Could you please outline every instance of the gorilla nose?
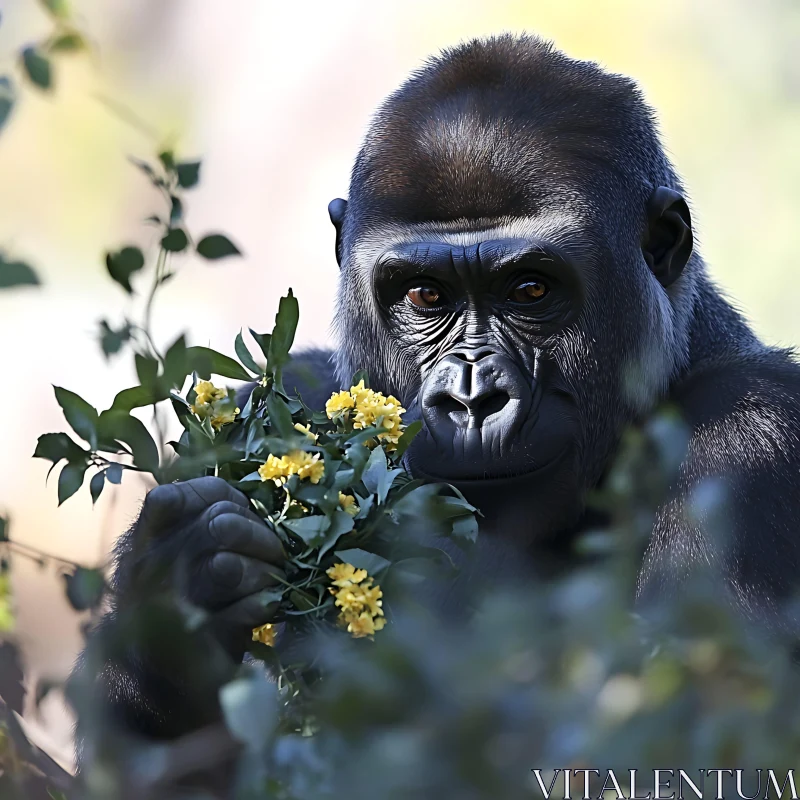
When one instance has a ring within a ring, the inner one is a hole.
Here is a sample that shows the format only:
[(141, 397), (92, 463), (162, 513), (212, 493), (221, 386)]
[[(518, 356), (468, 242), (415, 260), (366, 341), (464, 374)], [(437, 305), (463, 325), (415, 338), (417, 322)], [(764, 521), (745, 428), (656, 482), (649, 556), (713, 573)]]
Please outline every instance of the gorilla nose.
[(447, 416), (461, 428), (481, 428), (490, 416), (502, 412), (512, 398), (504, 381), (503, 358), (488, 348), (462, 349), (447, 356), (440, 364), (443, 379), (427, 398), (427, 407)]

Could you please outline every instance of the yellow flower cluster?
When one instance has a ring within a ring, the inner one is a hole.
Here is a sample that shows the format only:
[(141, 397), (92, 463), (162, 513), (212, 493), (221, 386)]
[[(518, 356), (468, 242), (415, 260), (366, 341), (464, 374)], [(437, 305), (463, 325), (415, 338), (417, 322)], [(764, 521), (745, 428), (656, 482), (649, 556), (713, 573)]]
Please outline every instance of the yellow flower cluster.
[(11, 590), (10, 576), (6, 570), (0, 573), (0, 632), (5, 633), (10, 632), (15, 626), (15, 620)]
[(194, 388), (196, 393), (195, 403), (190, 406), (191, 411), (201, 419), (210, 418), (210, 422), (214, 430), (219, 430), (223, 425), (233, 422), (240, 409), (234, 407), (228, 399), (228, 392), (226, 388), (216, 388), (212, 382), (203, 380), (198, 382)]
[(350, 563), (337, 563), (326, 571), (333, 585), (329, 589), (330, 593), (335, 596), (335, 605), (340, 608), (339, 623), (355, 638), (369, 637), (384, 627), (386, 622), (382, 606), (382, 592), (379, 585), (373, 585), (373, 580), (364, 569), (357, 569)]
[(386, 432), (379, 434), (377, 438), (388, 443), (388, 449), (395, 449), (403, 430), (402, 415), (406, 411), (394, 396), (385, 397), (382, 393), (366, 388), (362, 379), (357, 385), (351, 387), (349, 391), (343, 391), (333, 394), (326, 404), (326, 412), (329, 419), (341, 418), (353, 420), (353, 428), (359, 430), (374, 426), (386, 428)]
[(347, 513), (354, 517), (360, 511), (359, 507), (356, 503), (355, 498), (351, 495), (346, 495), (340, 491), (338, 499), (340, 507)]
[(253, 629), (252, 634), (252, 641), (259, 642), (271, 647), (275, 645), (276, 632), (276, 628), (274, 624), (268, 623)]
[(318, 484), (324, 473), (324, 463), (319, 453), (312, 454), (299, 450), (295, 450), (279, 458), (270, 454), (264, 464), (257, 470), (262, 481), (272, 480), (278, 486), (284, 484), (289, 476), (296, 474), (301, 479), (308, 479), (313, 484)]

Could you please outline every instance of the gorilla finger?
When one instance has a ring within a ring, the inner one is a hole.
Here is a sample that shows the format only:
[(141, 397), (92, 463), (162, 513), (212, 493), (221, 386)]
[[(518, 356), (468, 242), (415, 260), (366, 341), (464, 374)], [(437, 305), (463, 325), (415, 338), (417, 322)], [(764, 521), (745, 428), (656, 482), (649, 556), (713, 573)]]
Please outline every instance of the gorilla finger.
[(247, 497), (231, 487), (224, 480), (214, 477), (204, 477), (187, 481), (162, 485), (155, 488), (146, 496), (142, 511), (142, 520), (144, 525), (154, 532), (161, 532), (181, 520), (199, 515), (208, 506), (220, 501), (225, 501), (246, 509), (248, 505)]
[(273, 621), (279, 605), (273, 591), (264, 591), (245, 597), (210, 616), (209, 623), (218, 628), (249, 632), (253, 628)]
[(204, 563), (200, 577), (192, 593), (201, 598), (201, 605), (208, 607), (220, 607), (267, 588), (280, 586), (285, 577), (284, 572), (279, 568), (259, 560), (249, 558), (230, 552), (217, 552)]
[(211, 476), (207, 476), (189, 480), (178, 485), (183, 487), (189, 498), (186, 504), (198, 513), (210, 506), (220, 502), (231, 502), (244, 509), (248, 508), (249, 502), (245, 495), (220, 478)]
[(277, 565), (283, 564), (285, 556), (281, 542), (275, 533), (252, 512), (243, 513), (221, 502), (210, 509), (207, 529), (212, 540), (210, 544), (214, 549), (227, 550)]

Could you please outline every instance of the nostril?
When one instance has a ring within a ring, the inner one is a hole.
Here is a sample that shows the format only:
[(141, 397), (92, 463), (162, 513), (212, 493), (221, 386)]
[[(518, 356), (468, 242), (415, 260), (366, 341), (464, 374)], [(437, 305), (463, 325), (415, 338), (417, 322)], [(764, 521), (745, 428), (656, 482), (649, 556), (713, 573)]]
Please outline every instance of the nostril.
[(438, 398), (434, 404), (439, 411), (447, 415), (456, 424), (462, 426), (466, 426), (469, 413), (469, 409), (467, 405), (451, 395), (443, 395)]
[(482, 425), (487, 418), (492, 415), (501, 412), (509, 402), (510, 398), (508, 394), (504, 392), (496, 392), (482, 400), (475, 410), (475, 415), (479, 418), (478, 423)]

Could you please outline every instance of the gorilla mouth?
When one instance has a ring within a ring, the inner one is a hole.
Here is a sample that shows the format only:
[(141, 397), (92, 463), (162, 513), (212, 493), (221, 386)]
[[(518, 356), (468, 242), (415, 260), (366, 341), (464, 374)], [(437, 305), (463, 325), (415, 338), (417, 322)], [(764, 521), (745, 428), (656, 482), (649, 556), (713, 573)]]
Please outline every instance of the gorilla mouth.
[(440, 474), (427, 469), (419, 469), (410, 464), (412, 473), (420, 478), (434, 482), (451, 484), (457, 487), (462, 486), (466, 489), (477, 488), (489, 485), (493, 487), (512, 486), (518, 484), (529, 484), (532, 480), (545, 476), (558, 469), (571, 453), (572, 447), (565, 447), (561, 452), (546, 462), (529, 469), (522, 467), (510, 470), (493, 472), (486, 468), (481, 474), (450, 475)]

